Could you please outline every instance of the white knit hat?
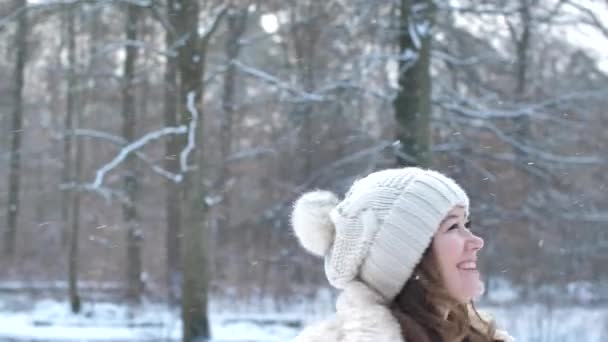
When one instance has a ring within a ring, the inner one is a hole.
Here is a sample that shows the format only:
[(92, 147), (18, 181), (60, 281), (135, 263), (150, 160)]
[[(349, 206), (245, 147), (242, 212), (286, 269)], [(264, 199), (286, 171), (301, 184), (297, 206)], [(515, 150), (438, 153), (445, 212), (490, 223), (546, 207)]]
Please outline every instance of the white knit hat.
[(412, 167), (392, 169), (375, 172), (355, 182), (341, 202), (332, 192), (318, 190), (306, 193), (295, 202), (292, 217), (294, 232), (303, 247), (312, 253), (325, 258), (325, 271), (330, 284), (340, 289), (353, 280), (359, 280), (380, 293), (387, 301), (391, 301), (402, 289), (430, 243), (441, 222), (452, 208), (458, 205), (464, 206), (468, 217), (469, 200), (463, 189), (451, 179), (439, 172)]

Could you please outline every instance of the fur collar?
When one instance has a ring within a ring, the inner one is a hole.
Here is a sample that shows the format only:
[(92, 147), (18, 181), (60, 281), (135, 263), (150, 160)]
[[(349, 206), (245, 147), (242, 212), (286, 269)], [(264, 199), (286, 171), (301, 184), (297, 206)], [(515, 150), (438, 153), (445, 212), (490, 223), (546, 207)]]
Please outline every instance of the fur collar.
[(404, 342), (401, 333), (399, 324), (385, 304), (381, 296), (360, 282), (351, 282), (344, 289), (337, 299), (336, 308), (337, 312), (329, 319), (306, 329), (291, 342)]
[[(401, 327), (380, 295), (362, 283), (354, 281), (347, 285), (339, 296), (336, 305), (336, 313), (328, 319), (307, 328), (291, 342), (405, 342), (401, 334)], [(497, 330), (496, 341), (511, 342), (515, 341), (505, 332)], [(474, 326), (479, 326), (479, 319), (471, 321)], [(487, 315), (482, 315), (483, 319), (487, 319)]]

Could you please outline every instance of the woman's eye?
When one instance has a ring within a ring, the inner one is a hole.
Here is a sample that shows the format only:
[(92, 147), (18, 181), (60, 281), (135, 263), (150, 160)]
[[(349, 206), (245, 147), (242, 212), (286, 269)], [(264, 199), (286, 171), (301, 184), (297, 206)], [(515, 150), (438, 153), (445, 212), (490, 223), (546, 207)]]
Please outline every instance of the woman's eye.
[(471, 221), (469, 221), (465, 223), (465, 227), (467, 228), (471, 228), (472, 224), (471, 225)]
[(451, 226), (448, 228), (448, 231), (455, 229), (459, 228), (458, 227), (458, 224), (455, 224)]

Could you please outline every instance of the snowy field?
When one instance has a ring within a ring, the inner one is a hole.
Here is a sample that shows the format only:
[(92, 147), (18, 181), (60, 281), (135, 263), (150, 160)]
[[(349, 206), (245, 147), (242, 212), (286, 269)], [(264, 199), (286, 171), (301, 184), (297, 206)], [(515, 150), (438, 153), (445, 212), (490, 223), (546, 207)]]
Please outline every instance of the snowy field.
[(608, 307), (593, 308), (589, 307), (548, 308), (540, 305), (519, 305), (506, 308), (485, 308), (494, 315), (499, 326), (505, 328), (512, 336), (516, 337), (516, 341), (543, 342), (608, 342)]
[[(69, 311), (67, 303), (54, 300), (39, 300), (24, 308), (15, 307), (16, 302), (23, 304), (23, 298), (17, 301), (14, 296), (9, 300), (0, 300), (0, 342), (16, 341), (105, 341), (109, 342), (130, 341), (178, 341), (181, 329), (178, 312), (169, 310), (164, 305), (145, 303), (135, 309), (123, 305), (101, 302), (84, 304), (81, 315), (72, 315)], [(608, 307), (562, 307), (550, 308), (539, 305), (501, 305), (481, 308), (494, 314), (500, 326), (506, 328), (518, 341), (535, 342), (558, 342), (563, 341), (608, 342)], [(284, 314), (260, 314), (229, 303), (211, 303), (212, 315), (211, 319), (214, 342), (262, 342), (289, 341), (301, 328), (301, 324), (307, 324), (317, 319), (331, 308), (331, 303), (325, 300), (314, 308), (311, 302), (286, 309)]]
[[(144, 304), (137, 308), (129, 308), (125, 306), (109, 303), (84, 304), (81, 315), (72, 315), (69, 311), (67, 303), (51, 300), (43, 300), (35, 304), (32, 309), (27, 311), (15, 310), (0, 312), (0, 341), (143, 341), (178, 341), (181, 331), (181, 325), (178, 312), (169, 310), (164, 306), (156, 304)], [(240, 341), (287, 341), (296, 334), (296, 327), (292, 327), (282, 317), (215, 314), (211, 320), (214, 337), (214, 342)]]
[[(102, 341), (106, 342), (139, 341), (178, 341), (181, 334), (181, 323), (178, 310), (170, 310), (165, 305), (154, 303), (145, 303), (136, 307), (101, 301), (95, 302), (84, 302), (81, 313), (77, 315), (70, 313), (68, 302), (48, 299), (33, 299), (21, 294), (0, 295), (0, 342), (19, 341), (54, 341)], [(287, 341), (297, 333), (299, 327), (285, 315), (266, 315), (246, 313), (231, 313), (235, 307), (234, 303), (212, 303), (211, 308), (213, 313), (211, 319), (212, 330), (214, 338), (211, 342), (236, 342)]]

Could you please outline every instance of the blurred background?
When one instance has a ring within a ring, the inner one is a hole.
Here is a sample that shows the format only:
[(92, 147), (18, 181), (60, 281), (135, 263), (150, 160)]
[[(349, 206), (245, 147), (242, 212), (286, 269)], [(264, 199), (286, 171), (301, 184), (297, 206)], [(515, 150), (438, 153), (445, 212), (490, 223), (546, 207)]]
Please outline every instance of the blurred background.
[[(354, 180), (376, 169), (413, 165), (437, 169), (456, 179), (471, 196), (473, 229), (486, 240), (481, 257), (486, 290), (480, 303), (493, 309), (519, 341), (608, 341), (608, 172), (608, 2), (599, 0), (324, 0), (4, 0), (0, 2), (0, 240), (0, 317), (9, 325), (0, 328), (0, 340), (69, 340), (70, 332), (82, 340), (194, 340), (212, 335), (219, 341), (284, 341), (294, 336), (304, 323), (331, 312), (335, 293), (327, 286), (321, 260), (303, 252), (289, 228), (291, 203), (305, 190), (320, 188), (343, 194)], [(102, 325), (108, 335), (89, 332)]]

